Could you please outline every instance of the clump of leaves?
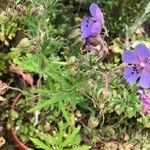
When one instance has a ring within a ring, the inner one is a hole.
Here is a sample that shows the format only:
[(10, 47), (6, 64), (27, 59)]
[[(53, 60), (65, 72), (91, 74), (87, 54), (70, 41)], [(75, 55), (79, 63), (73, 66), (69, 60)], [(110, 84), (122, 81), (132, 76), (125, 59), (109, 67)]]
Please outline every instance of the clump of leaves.
[(12, 38), (14, 38), (18, 29), (17, 20), (17, 11), (13, 9), (9, 8), (5, 11), (2, 11), (0, 15), (0, 40), (4, 45), (9, 46), (10, 43), (9, 43)]
[(40, 133), (38, 133), (39, 137), (37, 138), (32, 138), (31, 136), (31, 141), (39, 148), (46, 150), (53, 149), (57, 149), (61, 150), (65, 149), (80, 150), (86, 150), (90, 149), (90, 147), (85, 145), (80, 145), (81, 139), (79, 134), (80, 128), (79, 126), (75, 128), (71, 129), (68, 125), (62, 122), (59, 122), (58, 125), (58, 131), (55, 132), (53, 136), (49, 134), (47, 135)]

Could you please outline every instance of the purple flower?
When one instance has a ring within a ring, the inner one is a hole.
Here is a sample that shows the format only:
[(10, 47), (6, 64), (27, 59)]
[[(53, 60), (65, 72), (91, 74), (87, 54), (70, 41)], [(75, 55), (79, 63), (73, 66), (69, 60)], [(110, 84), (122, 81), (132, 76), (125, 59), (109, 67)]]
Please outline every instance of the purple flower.
[(92, 16), (93, 17), (84, 17), (82, 20), (81, 25), (81, 29), (82, 35), (81, 33), (82, 38), (87, 38), (91, 36), (95, 36), (96, 34), (101, 32), (103, 24), (103, 15), (100, 9), (97, 4), (93, 3), (90, 6), (90, 12)]
[(144, 106), (144, 112), (150, 113), (150, 96), (147, 92), (147, 91), (138, 90), (137, 92), (140, 99)]
[(130, 83), (136, 83), (136, 82), (139, 78), (139, 85), (144, 88), (149, 88), (150, 86), (150, 61), (149, 56), (150, 58), (150, 52), (148, 48), (143, 44), (136, 45), (135, 52), (133, 52), (129, 50), (125, 50), (122, 55), (122, 61), (123, 61), (129, 64), (129, 66), (124, 72), (124, 78)]

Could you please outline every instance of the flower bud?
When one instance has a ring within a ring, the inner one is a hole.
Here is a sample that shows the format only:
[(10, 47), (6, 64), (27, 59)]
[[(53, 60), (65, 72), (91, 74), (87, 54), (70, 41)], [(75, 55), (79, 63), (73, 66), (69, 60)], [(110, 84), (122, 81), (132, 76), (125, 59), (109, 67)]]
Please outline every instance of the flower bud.
[(76, 62), (77, 58), (75, 56), (71, 56), (69, 59), (68, 64), (71, 65), (72, 65)]
[(18, 13), (22, 13), (25, 12), (26, 8), (24, 5), (18, 4), (16, 7), (16, 9)]
[(97, 118), (93, 117), (91, 117), (88, 121), (88, 127), (92, 129), (96, 128), (98, 126), (99, 122)]
[(77, 75), (78, 72), (76, 68), (72, 68), (71, 71), (71, 75), (73, 76)]
[(101, 90), (99, 90), (97, 95), (99, 100), (102, 101), (106, 101), (110, 98), (111, 94), (109, 90), (105, 89)]
[(95, 85), (96, 85), (92, 79), (90, 79), (89, 81), (88, 79), (87, 86), (88, 89), (93, 89)]
[(44, 11), (44, 6), (40, 4), (40, 5), (36, 7), (32, 10), (32, 14), (35, 15), (39, 16), (43, 15)]
[(37, 8), (38, 15), (42, 15), (44, 11), (44, 6), (43, 5), (39, 5)]
[(77, 117), (81, 117), (82, 115), (80, 111), (76, 111), (75, 114)]
[(19, 43), (19, 47), (26, 48), (24, 47), (29, 47), (31, 44), (30, 40), (27, 38), (23, 38)]
[(70, 36), (68, 37), (73, 38), (77, 38), (80, 34), (80, 29), (78, 27), (77, 29), (73, 30)]
[(45, 122), (44, 127), (44, 131), (50, 131), (51, 127), (49, 122)]

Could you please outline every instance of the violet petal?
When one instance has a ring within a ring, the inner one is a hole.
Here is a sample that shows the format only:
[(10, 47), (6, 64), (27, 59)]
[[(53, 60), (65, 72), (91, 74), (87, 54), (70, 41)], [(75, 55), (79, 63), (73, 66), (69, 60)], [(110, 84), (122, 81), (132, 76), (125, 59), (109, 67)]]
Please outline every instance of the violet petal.
[(140, 60), (141, 61), (145, 61), (149, 58), (147, 57), (150, 57), (150, 52), (148, 48), (143, 44), (138, 44), (135, 49), (136, 49), (135, 52), (138, 57)]
[(139, 83), (140, 86), (144, 88), (150, 88), (150, 73), (146, 68), (142, 71)]
[(90, 6), (90, 12), (93, 17), (98, 20), (103, 21), (103, 14), (100, 9), (98, 5), (94, 3), (93, 2)]
[(82, 38), (86, 38), (90, 36), (91, 36), (92, 32), (91, 34), (91, 28), (93, 23), (91, 19), (86, 17), (85, 16), (82, 20), (81, 24), (81, 28), (82, 36), (81, 34)]
[(125, 50), (122, 55), (122, 61), (123, 61), (130, 64), (139, 64), (140, 63), (137, 57), (134, 52), (133, 52), (129, 50)]
[(95, 34), (99, 32), (101, 32), (102, 28), (102, 26), (100, 22), (101, 21), (95, 21), (97, 22), (93, 23), (91, 30), (92, 33)]
[(135, 71), (132, 67), (128, 68), (124, 71), (124, 75), (123, 73), (125, 79), (130, 83), (135, 83), (136, 81), (140, 76), (140, 74)]

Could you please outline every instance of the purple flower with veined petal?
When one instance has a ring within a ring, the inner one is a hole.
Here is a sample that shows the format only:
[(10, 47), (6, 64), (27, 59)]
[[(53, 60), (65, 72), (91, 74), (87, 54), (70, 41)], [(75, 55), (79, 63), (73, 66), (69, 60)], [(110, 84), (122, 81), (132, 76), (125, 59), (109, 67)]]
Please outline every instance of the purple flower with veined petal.
[(101, 32), (103, 25), (103, 14), (97, 4), (93, 3), (90, 6), (90, 12), (92, 16), (93, 17), (84, 17), (82, 20), (81, 25), (81, 29), (82, 35), (81, 33), (82, 38), (87, 38), (91, 36), (95, 36), (96, 34)]
[(150, 86), (150, 55), (150, 51), (144, 44), (140, 44), (136, 46), (135, 51), (136, 52), (133, 52), (129, 50), (125, 50), (122, 55), (122, 61), (123, 61), (129, 64), (129, 66), (124, 72), (124, 78), (130, 83), (136, 83), (136, 82), (139, 78), (139, 85), (144, 88), (149, 88)]
[(138, 90), (137, 93), (140, 99), (144, 106), (144, 112), (150, 113), (150, 95), (146, 92), (148, 91)]

